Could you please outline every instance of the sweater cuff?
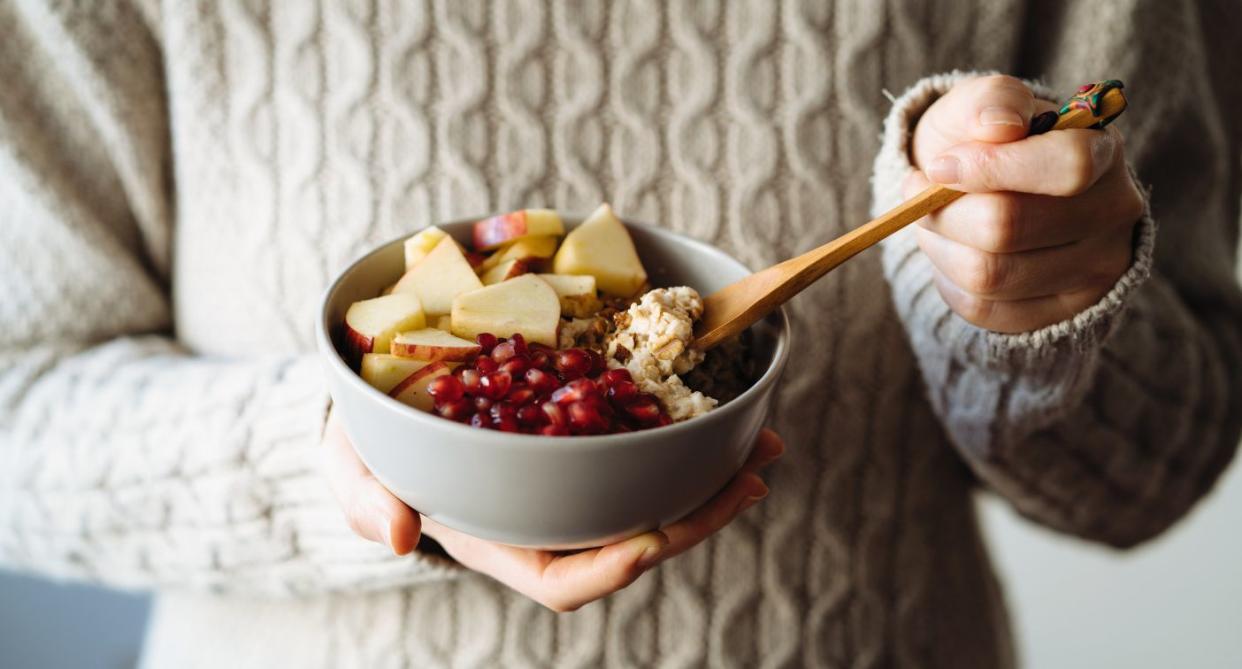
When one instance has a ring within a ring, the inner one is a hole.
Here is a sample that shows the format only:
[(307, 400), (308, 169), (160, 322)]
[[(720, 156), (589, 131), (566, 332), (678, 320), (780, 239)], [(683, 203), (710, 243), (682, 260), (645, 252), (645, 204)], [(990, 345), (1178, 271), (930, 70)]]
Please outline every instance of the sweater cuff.
[[(1142, 186), (1146, 208), (1135, 229), (1135, 247), (1131, 265), (1108, 293), (1095, 304), (1067, 320), (1034, 331), (1017, 334), (1002, 334), (975, 327), (952, 312), (934, 288), (931, 262), (918, 247), (912, 226), (898, 232), (883, 243), (883, 264), (896, 307), (912, 336), (930, 335), (943, 346), (951, 348), (953, 358), (984, 367), (1012, 371), (1046, 366), (1051, 358), (1065, 363), (1065, 355), (1094, 353), (1118, 326), (1129, 297), (1150, 275), (1153, 259), (1156, 225), (1150, 214), (1146, 190)], [(896, 99), (885, 121), (881, 148), (876, 158), (873, 176), (873, 217), (901, 204), (903, 179), (914, 169), (909, 152), (914, 127), (929, 106), (960, 81), (991, 73), (956, 71), (924, 78)], [(1055, 100), (1050, 91), (1039, 83), (1026, 81), (1038, 97)]]

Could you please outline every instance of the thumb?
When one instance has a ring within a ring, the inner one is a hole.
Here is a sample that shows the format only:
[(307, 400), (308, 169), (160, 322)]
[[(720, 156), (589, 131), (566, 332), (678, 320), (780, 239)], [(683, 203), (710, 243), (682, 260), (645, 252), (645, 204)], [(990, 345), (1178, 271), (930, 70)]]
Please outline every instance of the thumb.
[(930, 160), (951, 146), (970, 141), (997, 143), (1009, 142), (1024, 138), (1028, 133), (1030, 120), (1036, 109), (1036, 100), (1032, 91), (1021, 80), (1001, 74), (967, 80), (958, 84), (930, 107), (916, 130), (915, 143), (915, 159), (920, 169), (925, 169)]

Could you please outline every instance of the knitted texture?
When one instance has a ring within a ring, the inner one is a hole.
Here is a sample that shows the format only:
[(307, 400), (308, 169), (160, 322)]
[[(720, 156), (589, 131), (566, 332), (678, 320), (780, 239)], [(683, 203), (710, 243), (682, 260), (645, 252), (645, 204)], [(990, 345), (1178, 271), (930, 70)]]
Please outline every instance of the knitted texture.
[[(971, 493), (980, 480), (1036, 520), (1092, 540), (1126, 546), (1161, 532), (1208, 490), (1237, 443), (1242, 374), (1242, 300), (1232, 277), (1239, 219), (1239, 16), (1186, 1), (878, 3), (871, 0), (694, 2), (525, 0), (113, 2), (0, 1), (0, 503), (0, 565), (159, 592), (146, 658), (155, 667), (543, 666), (994, 667), (1013, 664), (1005, 612), (975, 520)], [(708, 240), (757, 268), (820, 244), (894, 203), (908, 165), (904, 145), (919, 115), (953, 80), (926, 73), (994, 69), (1042, 79), (1062, 95), (1084, 80), (1123, 78), (1134, 108), (1120, 123), (1139, 179), (1152, 187), (1150, 214), (1141, 221), (1134, 266), (1103, 301), (1069, 322), (1017, 337), (980, 332), (949, 313), (929, 285), (927, 262), (905, 235), (844, 265), (790, 303), (796, 361), (782, 384), (772, 420), (790, 448), (770, 477), (772, 496), (697, 549), (665, 564), (620, 593), (572, 614), (556, 615), (484, 577), (425, 557), (396, 558), (350, 534), (317, 471), (326, 399), (313, 355), (312, 321), (321, 289), (351, 259), (374, 244), (440, 220), (532, 205), (584, 212), (607, 199), (623, 214)], [(905, 91), (882, 127), (887, 91)]]

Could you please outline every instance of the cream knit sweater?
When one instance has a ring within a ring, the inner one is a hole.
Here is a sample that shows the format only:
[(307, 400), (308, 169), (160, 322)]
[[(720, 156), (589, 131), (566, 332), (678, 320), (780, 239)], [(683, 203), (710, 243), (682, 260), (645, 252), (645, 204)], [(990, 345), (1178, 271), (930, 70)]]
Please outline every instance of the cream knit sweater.
[[(1239, 220), (1242, 77), (1238, 12), (1187, 1), (895, 3), (869, 0), (694, 2), (421, 1), (175, 2), (0, 0), (0, 565), (160, 593), (146, 652), (151, 667), (670, 666), (997, 667), (1013, 662), (1003, 604), (976, 526), (971, 492), (982, 484), (1047, 526), (1115, 546), (1130, 546), (1162, 532), (1206, 492), (1231, 457), (1242, 417), (1242, 296), (1232, 278)], [(312, 350), (312, 315), (325, 282), (370, 245), (442, 219), (536, 204), (582, 212), (606, 198), (623, 214), (707, 239), (757, 267), (820, 243), (898, 202), (909, 132), (921, 111), (952, 83), (954, 68), (993, 69), (1044, 79), (1060, 97), (1084, 80), (1123, 78), (1133, 107), (1121, 123), (1139, 179), (1152, 186), (1151, 215), (1140, 223), (1134, 265), (1105, 299), (1071, 321), (1017, 337), (979, 331), (951, 314), (930, 286), (928, 263), (905, 234), (842, 267), (792, 303), (796, 348), (772, 421), (789, 442), (789, 453), (772, 475), (773, 496), (705, 545), (661, 567), (621, 593), (570, 615), (555, 615), (487, 579), (431, 557), (396, 558), (350, 534), (315, 467), (327, 399)]]

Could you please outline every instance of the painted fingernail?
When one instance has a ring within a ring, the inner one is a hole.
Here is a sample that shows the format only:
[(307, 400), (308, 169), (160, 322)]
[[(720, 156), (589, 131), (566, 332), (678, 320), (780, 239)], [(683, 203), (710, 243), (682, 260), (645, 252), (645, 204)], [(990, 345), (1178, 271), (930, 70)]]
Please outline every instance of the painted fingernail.
[(935, 159), (926, 171), (926, 175), (931, 181), (943, 184), (953, 184), (958, 183), (960, 168), (960, 164), (957, 158), (952, 156), (942, 156)]
[(664, 549), (660, 546), (651, 546), (646, 548), (640, 556), (637, 563), (642, 568), (646, 568), (652, 566), (659, 558)]
[(981, 126), (1012, 126), (1021, 127), (1025, 125), (1020, 114), (1014, 110), (1006, 107), (998, 106), (990, 106), (981, 110), (978, 116), (978, 121)]

